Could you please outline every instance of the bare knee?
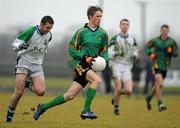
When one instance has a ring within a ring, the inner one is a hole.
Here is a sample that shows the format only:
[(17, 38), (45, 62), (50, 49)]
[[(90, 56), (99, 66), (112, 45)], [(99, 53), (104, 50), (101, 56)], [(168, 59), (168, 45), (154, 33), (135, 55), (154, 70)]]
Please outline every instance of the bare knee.
[(23, 90), (17, 90), (13, 93), (19, 98), (23, 95)]
[(132, 92), (132, 88), (126, 88), (125, 91), (127, 94), (131, 94)]
[(115, 95), (118, 95), (116, 94), (120, 95), (121, 91), (121, 89), (120, 88), (116, 88), (114, 91)]
[(45, 93), (45, 89), (40, 89), (42, 90), (37, 90), (36, 93), (38, 96), (43, 96)]
[(97, 78), (93, 81), (93, 85), (98, 86), (100, 85), (102, 81), (101, 78), (97, 77), (99, 78)]

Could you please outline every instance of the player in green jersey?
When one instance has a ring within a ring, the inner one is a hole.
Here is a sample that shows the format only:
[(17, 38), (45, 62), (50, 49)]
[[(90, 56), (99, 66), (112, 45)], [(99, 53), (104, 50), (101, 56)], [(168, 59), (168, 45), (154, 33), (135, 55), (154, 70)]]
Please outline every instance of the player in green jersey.
[(151, 103), (150, 103), (153, 96), (156, 95), (158, 107), (158, 110), (161, 111), (166, 110), (166, 106), (163, 104), (162, 99), (162, 91), (164, 79), (166, 78), (167, 71), (171, 61), (172, 57), (177, 57), (178, 55), (177, 48), (178, 50), (176, 42), (170, 37), (168, 36), (169, 30), (169, 26), (165, 24), (161, 26), (161, 35), (149, 41), (145, 49), (146, 54), (149, 55), (150, 59), (152, 60), (153, 70), (155, 77), (155, 85), (152, 89), (149, 95), (146, 97), (147, 107), (148, 110), (151, 110)]
[[(23, 93), (26, 86), (33, 92), (37, 95), (39, 96), (43, 96), (46, 90), (44, 74), (42, 67), (42, 66), (44, 55), (47, 51), (47, 49), (48, 45), (52, 38), (52, 34), (50, 32), (53, 27), (54, 22), (51, 16), (44, 16), (41, 20), (41, 21), (40, 25), (30, 27), (25, 31), (18, 36), (13, 42), (12, 44), (13, 48), (13, 50), (18, 52), (17, 55), (18, 57), (16, 66), (15, 70), (16, 78), (15, 88), (10, 101), (8, 109), (6, 118), (6, 122), (12, 122), (13, 116), (17, 105)], [(30, 78), (31, 80), (32, 78), (32, 82), (27, 82), (26, 80)]]
[(90, 65), (93, 58), (100, 55), (101, 56), (106, 60), (108, 59), (107, 51), (108, 37), (105, 31), (99, 26), (102, 16), (102, 9), (96, 6), (90, 6), (87, 11), (87, 15), (89, 20), (89, 23), (85, 24), (85, 26), (77, 31), (72, 38), (72, 39), (69, 44), (69, 55), (70, 55), (72, 59), (70, 63), (74, 69), (75, 75), (73, 82), (71, 86), (67, 92), (58, 96), (49, 102), (38, 105), (37, 109), (34, 114), (34, 120), (38, 120), (40, 116), (41, 115), (47, 110), (57, 105), (59, 105), (73, 99), (87, 84), (89, 82), (91, 83), (90, 87), (87, 89), (87, 93), (83, 109), (81, 115), (80, 115), (82, 119), (95, 119), (98, 117), (92, 112), (91, 111), (91, 105), (94, 97), (96, 93), (96, 89), (100, 86), (101, 82), (101, 78), (100, 77), (96, 72), (92, 70)]

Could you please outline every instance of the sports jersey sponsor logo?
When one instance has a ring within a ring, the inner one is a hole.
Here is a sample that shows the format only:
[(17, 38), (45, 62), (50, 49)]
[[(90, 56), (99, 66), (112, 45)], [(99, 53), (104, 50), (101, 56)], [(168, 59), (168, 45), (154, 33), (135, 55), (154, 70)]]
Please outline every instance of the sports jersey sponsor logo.
[(44, 48), (40, 48), (36, 46), (35, 46), (33, 50), (35, 52), (44, 52)]

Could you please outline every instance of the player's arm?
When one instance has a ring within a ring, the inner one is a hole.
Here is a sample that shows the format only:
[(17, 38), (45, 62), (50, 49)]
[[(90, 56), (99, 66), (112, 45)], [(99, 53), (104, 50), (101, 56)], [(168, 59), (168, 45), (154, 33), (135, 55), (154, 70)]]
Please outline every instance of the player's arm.
[(136, 38), (132, 38), (134, 39), (134, 42), (132, 48), (132, 54), (131, 58), (133, 62), (134, 63), (137, 59), (139, 55), (139, 51), (137, 43), (135, 39)]
[(177, 57), (178, 55), (178, 47), (176, 42), (174, 40), (173, 51), (173, 55), (172, 53), (173, 57)]
[(80, 49), (81, 35), (81, 31), (82, 30), (78, 31), (73, 35), (72, 39), (69, 44), (69, 50), (68, 48), (69, 54), (73, 59), (78, 60), (82, 60), (85, 55), (86, 57), (85, 53), (81, 52)]
[(33, 27), (31, 27), (26, 30), (22, 33), (13, 41), (12, 46), (14, 51), (18, 51), (23, 49), (27, 49), (29, 45), (28, 43), (27, 45), (27, 42), (32, 36), (36, 28), (35, 26)]
[(150, 58), (151, 59), (153, 60), (156, 56), (155, 53), (154, 43), (154, 39), (153, 39), (149, 41), (145, 47), (145, 52)]
[(150, 40), (145, 47), (145, 53), (148, 55), (150, 55), (152, 51), (151, 50), (153, 46), (153, 40)]
[(108, 61), (108, 36), (105, 32), (105, 38), (104, 36), (103, 43), (101, 52), (101, 56), (107, 61)]
[(133, 50), (133, 56), (137, 58), (138, 56), (139, 51), (137, 43), (134, 37)]
[(118, 56), (118, 51), (117, 53), (118, 49), (116, 45), (117, 44), (116, 41), (116, 36), (113, 36), (110, 40), (108, 48), (108, 55), (109, 59), (110, 59), (114, 58), (117, 54)]
[(49, 38), (47, 43), (45, 43), (46, 46), (44, 50), (44, 53), (47, 53), (47, 50), (49, 42), (52, 40), (52, 34), (53, 33), (49, 32)]

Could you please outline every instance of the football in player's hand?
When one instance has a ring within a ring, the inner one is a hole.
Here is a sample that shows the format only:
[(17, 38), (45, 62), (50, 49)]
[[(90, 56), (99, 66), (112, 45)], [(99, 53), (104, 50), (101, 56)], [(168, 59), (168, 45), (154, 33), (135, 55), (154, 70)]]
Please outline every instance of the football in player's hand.
[(99, 56), (95, 57), (97, 58), (93, 58), (91, 66), (91, 68), (95, 71), (99, 72), (104, 70), (106, 66), (106, 61), (103, 57)]

